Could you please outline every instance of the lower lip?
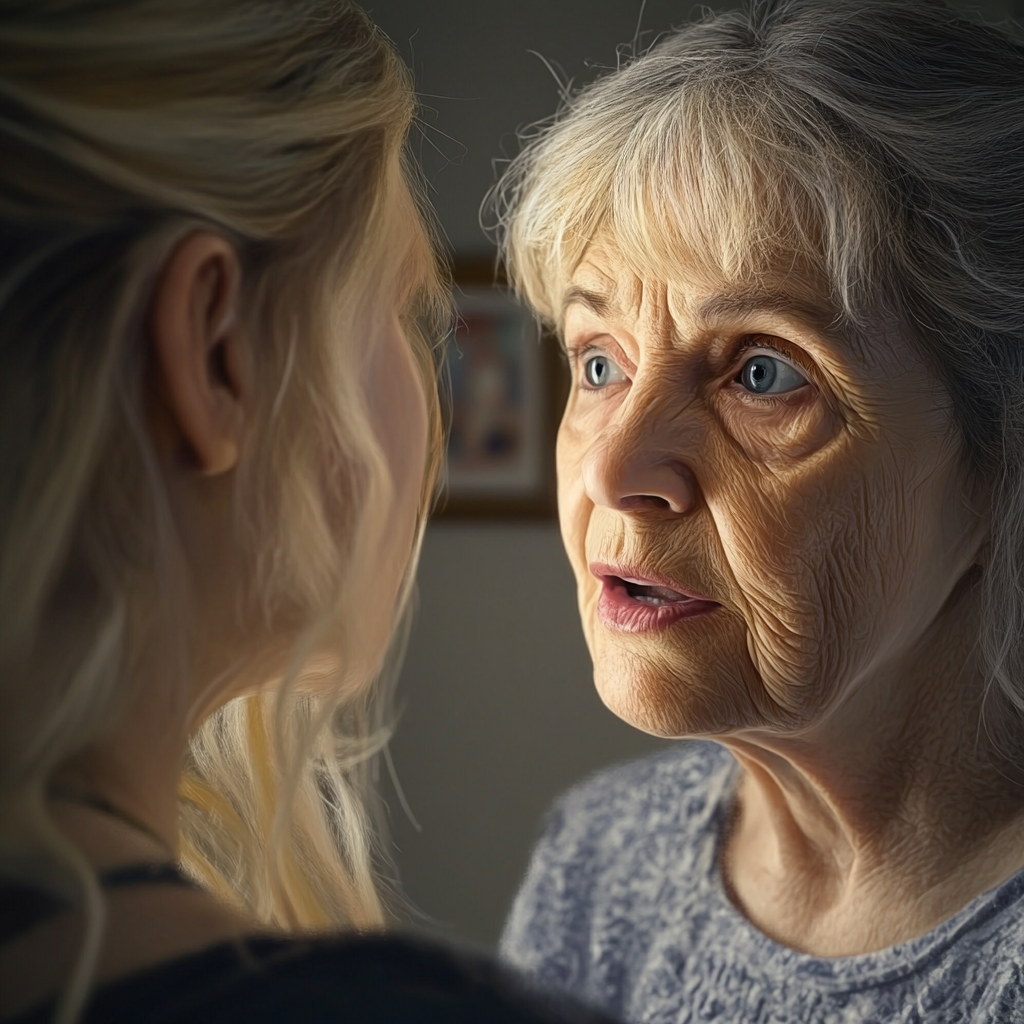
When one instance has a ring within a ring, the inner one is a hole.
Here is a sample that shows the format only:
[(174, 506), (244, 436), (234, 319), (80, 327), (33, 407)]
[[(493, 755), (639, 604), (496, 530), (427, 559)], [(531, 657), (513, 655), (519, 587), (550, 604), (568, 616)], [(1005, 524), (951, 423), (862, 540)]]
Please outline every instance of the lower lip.
[(602, 581), (602, 591), (598, 605), (598, 615), (604, 625), (625, 632), (637, 633), (662, 629), (681, 621), (706, 614), (720, 607), (717, 602), (689, 599), (657, 605), (648, 604), (630, 595), (622, 582), (605, 577)]

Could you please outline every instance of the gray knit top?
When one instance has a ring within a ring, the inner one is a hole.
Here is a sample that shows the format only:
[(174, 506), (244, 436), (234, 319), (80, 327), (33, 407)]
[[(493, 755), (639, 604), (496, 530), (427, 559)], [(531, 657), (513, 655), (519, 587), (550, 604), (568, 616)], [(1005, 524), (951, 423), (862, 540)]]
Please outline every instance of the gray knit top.
[(606, 771), (567, 793), (551, 813), (506, 927), (501, 946), (503, 956), (539, 984), (567, 990), (632, 1022), (787, 1024), (894, 1022), (1024, 1024), (1024, 871), (982, 895), (930, 933), (872, 954), (825, 958), (800, 953), (772, 941), (748, 921), (728, 899), (719, 871), (719, 845), (739, 775), (739, 766), (725, 749), (710, 742), (686, 742), (648, 759)]

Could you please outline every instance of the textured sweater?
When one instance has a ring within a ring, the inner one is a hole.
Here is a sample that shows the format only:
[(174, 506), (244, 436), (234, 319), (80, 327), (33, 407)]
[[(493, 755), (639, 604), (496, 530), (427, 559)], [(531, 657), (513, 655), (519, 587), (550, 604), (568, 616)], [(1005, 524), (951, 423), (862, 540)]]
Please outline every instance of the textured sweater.
[(502, 938), (502, 956), (541, 985), (567, 990), (631, 1022), (742, 1022), (746, 1024), (831, 1024), (888, 1022), (1024, 1024), (1024, 871), (980, 896), (930, 933), (877, 952), (830, 958), (807, 955), (778, 944), (752, 925), (729, 900), (719, 872), (719, 845), (739, 776), (739, 767), (725, 749), (713, 743), (687, 742), (643, 761), (612, 769), (587, 781), (562, 798), (550, 815)]

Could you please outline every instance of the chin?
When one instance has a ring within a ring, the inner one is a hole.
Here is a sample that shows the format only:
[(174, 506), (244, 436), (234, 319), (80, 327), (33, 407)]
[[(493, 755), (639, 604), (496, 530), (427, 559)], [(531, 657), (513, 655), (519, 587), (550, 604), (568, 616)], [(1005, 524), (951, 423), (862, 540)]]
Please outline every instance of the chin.
[(590, 643), (594, 661), (594, 682), (601, 700), (614, 714), (641, 731), (664, 738), (713, 737), (765, 724), (751, 697), (753, 670), (741, 635), (739, 644), (710, 643), (712, 637), (704, 637), (702, 643), (684, 645), (690, 650), (670, 648), (635, 637), (599, 636)]

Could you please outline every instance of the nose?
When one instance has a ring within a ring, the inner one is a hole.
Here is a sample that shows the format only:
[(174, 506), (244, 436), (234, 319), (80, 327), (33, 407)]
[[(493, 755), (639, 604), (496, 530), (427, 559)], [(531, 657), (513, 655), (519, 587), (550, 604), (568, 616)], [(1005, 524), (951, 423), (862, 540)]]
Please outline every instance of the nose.
[(675, 454), (645, 442), (645, 437), (619, 437), (597, 438), (585, 456), (582, 469), (583, 481), (586, 493), (594, 504), (621, 511), (657, 512), (669, 516), (685, 514), (694, 506), (697, 493), (696, 480), (690, 467)]

